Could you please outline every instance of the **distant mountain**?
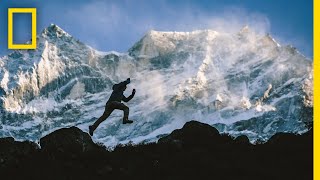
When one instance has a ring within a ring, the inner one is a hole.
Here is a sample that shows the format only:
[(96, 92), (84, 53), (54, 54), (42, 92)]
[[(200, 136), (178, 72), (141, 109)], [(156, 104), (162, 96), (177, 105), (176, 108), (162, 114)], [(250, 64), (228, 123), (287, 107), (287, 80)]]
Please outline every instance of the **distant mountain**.
[(189, 32), (166, 32), (150, 31), (126, 53), (108, 52), (100, 52), (86, 45), (73, 37), (56, 25), (52, 24), (38, 35), (38, 50), (16, 51), (0, 59), (0, 111), (0, 137), (13, 137), (17, 140), (28, 140), (37, 141), (45, 135), (59, 128), (76, 126), (85, 131), (102, 113), (113, 84), (131, 77), (132, 81), (127, 91), (137, 88), (136, 97), (129, 103), (131, 119), (136, 121), (131, 125), (122, 125), (120, 121), (123, 112), (114, 112), (108, 120), (97, 129), (93, 139), (108, 146), (114, 146), (120, 143), (154, 141), (176, 129), (182, 127), (186, 119), (195, 119), (214, 126), (221, 132), (236, 136), (247, 135), (251, 142), (266, 141), (277, 132), (303, 133), (308, 130), (307, 124), (313, 120), (313, 92), (312, 61), (303, 56), (293, 46), (280, 46), (270, 35), (260, 36), (247, 27), (234, 34), (205, 30)]

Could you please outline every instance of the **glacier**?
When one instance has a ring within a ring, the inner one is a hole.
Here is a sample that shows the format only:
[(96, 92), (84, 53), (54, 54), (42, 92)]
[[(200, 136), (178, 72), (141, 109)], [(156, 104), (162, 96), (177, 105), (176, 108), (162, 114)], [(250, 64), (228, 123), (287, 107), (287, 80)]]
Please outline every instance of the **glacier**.
[(181, 128), (187, 121), (195, 120), (215, 126), (220, 132), (235, 136), (246, 135), (252, 143), (264, 142), (277, 132), (303, 133), (308, 130), (308, 124), (313, 122), (313, 63), (292, 46), (281, 46), (270, 34), (264, 35), (256, 33), (246, 26), (237, 33), (225, 33), (212, 30), (200, 30), (189, 32), (169, 32), (149, 31), (125, 53), (98, 51), (76, 39), (56, 25), (52, 24), (37, 36), (37, 50), (15, 51), (0, 59), (0, 137), (13, 137), (19, 141), (30, 140), (36, 142), (42, 137), (59, 128), (77, 126), (87, 133), (89, 125), (102, 115), (106, 101), (111, 93), (111, 86), (130, 77), (132, 82), (128, 87), (125, 95), (129, 95), (134, 87), (137, 91), (136, 96), (127, 104), (130, 108), (130, 119), (136, 121), (131, 125), (121, 125), (122, 111), (114, 111), (108, 119), (99, 126), (92, 139), (111, 148), (119, 144), (132, 143), (153, 142), (176, 129)]

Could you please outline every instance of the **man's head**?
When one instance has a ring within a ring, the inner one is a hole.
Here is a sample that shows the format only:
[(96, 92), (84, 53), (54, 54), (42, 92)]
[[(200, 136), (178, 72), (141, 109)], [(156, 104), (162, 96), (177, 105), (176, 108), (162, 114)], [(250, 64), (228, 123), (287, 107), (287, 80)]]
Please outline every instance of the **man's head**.
[(131, 81), (129, 77), (125, 82), (126, 84), (123, 88), (122, 90), (125, 91), (127, 87), (127, 84), (130, 84)]
[(129, 84), (131, 81), (129, 77), (125, 82), (127, 83), (125, 84)]

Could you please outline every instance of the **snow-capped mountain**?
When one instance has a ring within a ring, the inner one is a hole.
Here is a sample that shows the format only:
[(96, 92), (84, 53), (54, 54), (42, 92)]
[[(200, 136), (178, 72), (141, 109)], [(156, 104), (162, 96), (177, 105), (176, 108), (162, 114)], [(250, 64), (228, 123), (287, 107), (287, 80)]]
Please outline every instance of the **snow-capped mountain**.
[(133, 88), (137, 89), (136, 97), (127, 104), (130, 108), (130, 119), (136, 121), (131, 125), (121, 125), (122, 111), (115, 111), (97, 130), (92, 139), (111, 147), (119, 143), (153, 141), (175, 129), (182, 127), (185, 122), (194, 119), (215, 126), (223, 133), (228, 133), (234, 136), (247, 135), (252, 142), (265, 141), (277, 132), (304, 133), (307, 129), (305, 122), (312, 122), (313, 92), (312, 61), (307, 59), (291, 46), (280, 46), (270, 35), (260, 36), (246, 27), (235, 34), (231, 34), (209, 30), (202, 30), (190, 32), (166, 32), (150, 31), (126, 53), (108, 52), (100, 52), (79, 41), (55, 25), (51, 25), (38, 36), (38, 50), (16, 51), (0, 59), (0, 78), (1, 82), (0, 93), (0, 106), (1, 112), (0, 137), (11, 136), (18, 140), (31, 140), (36, 141), (41, 137), (59, 128), (75, 125), (84, 130), (88, 131), (88, 125), (94, 122), (103, 113), (105, 104), (111, 92), (112, 85), (131, 77), (132, 81), (126, 92), (128, 96)]

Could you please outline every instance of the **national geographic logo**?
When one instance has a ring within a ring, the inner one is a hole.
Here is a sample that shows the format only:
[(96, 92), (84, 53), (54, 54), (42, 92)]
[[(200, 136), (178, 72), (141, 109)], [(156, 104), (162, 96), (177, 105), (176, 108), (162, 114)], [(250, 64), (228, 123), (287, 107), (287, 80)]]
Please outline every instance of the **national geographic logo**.
[[(37, 32), (36, 33), (37, 21), (37, 9), (35, 8), (9, 8), (8, 11), (8, 49), (36, 49), (37, 45), (37, 40), (36, 36)], [(31, 13), (32, 21), (32, 33), (31, 44), (14, 44), (13, 41), (13, 20), (14, 22), (13, 15), (15, 13)]]

